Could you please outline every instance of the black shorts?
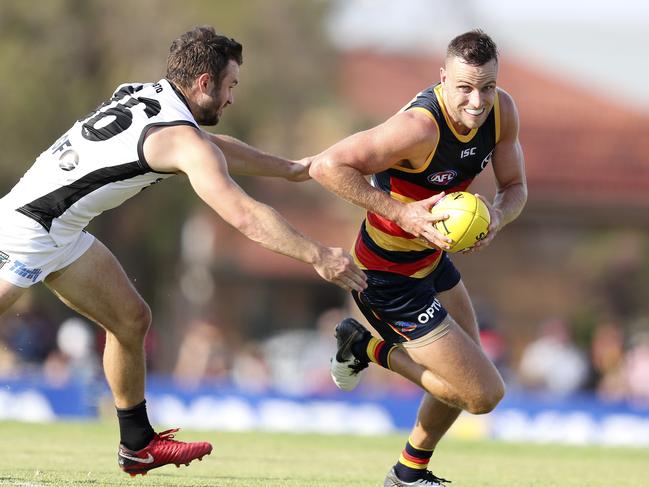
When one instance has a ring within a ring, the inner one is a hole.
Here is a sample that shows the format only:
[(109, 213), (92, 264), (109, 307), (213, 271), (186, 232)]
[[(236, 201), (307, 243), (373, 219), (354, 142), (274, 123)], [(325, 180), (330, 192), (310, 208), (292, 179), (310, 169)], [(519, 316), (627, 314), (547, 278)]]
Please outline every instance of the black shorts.
[(448, 314), (436, 297), (436, 294), (449, 290), (458, 284), (461, 278), (460, 274), (446, 254), (444, 254), (435, 270), (424, 278), (419, 279), (381, 271), (366, 271), (368, 287), (362, 293), (352, 292), (353, 297), (362, 313), (382, 337), (389, 343), (400, 343), (418, 339), (430, 333), (445, 319)]

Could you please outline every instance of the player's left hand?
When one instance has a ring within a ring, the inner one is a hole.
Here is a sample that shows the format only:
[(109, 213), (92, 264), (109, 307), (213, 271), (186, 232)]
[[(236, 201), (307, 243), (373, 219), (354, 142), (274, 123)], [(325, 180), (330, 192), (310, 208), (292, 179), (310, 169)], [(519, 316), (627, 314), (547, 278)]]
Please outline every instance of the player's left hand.
[(307, 157), (295, 161), (291, 161), (292, 164), (289, 170), (289, 174), (287, 174), (286, 179), (290, 181), (299, 182), (305, 181), (311, 179), (309, 173), (309, 169), (311, 165), (313, 158), (311, 157)]
[(484, 248), (491, 242), (502, 227), (502, 211), (499, 209), (492, 206), (491, 202), (481, 195), (476, 193), (475, 196), (484, 202), (490, 214), (490, 223), (488, 229), (487, 235), (484, 239), (479, 241), (471, 247), (461, 252), (462, 253), (470, 253), (482, 250)]
[(348, 252), (341, 248), (321, 247), (313, 265), (318, 274), (324, 279), (342, 288), (347, 291), (353, 291), (362, 292), (367, 286), (367, 279), (365, 274), (355, 263), (352, 257)]

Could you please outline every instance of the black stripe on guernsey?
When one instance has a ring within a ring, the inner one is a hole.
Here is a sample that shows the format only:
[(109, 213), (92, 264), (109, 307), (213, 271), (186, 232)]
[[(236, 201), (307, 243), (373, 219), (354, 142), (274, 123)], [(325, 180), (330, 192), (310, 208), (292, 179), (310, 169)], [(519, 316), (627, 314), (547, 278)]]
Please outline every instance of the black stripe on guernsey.
[(398, 264), (413, 263), (437, 252), (437, 249), (426, 249), (414, 251), (389, 251), (382, 248), (373, 241), (367, 232), (366, 229), (367, 222), (364, 221), (361, 227), (361, 237), (364, 244), (375, 254), (382, 258)]
[(69, 208), (80, 199), (103, 186), (114, 182), (129, 179), (150, 172), (147, 168), (143, 168), (138, 160), (120, 165), (99, 169), (88, 174), (68, 185), (59, 188), (21, 207), (16, 210), (41, 224), (49, 233), (53, 219), (59, 217)]
[(200, 130), (197, 125), (188, 120), (176, 120), (178, 121), (164, 122), (155, 122), (145, 126), (142, 130), (138, 141), (137, 150), (138, 155), (141, 165), (147, 169), (147, 172), (154, 172), (160, 174), (177, 174), (174, 172), (170, 172), (154, 171), (149, 165), (144, 155), (143, 146), (146, 136), (151, 128), (156, 127), (166, 127), (171, 126), (186, 125), (194, 127), (198, 130)]

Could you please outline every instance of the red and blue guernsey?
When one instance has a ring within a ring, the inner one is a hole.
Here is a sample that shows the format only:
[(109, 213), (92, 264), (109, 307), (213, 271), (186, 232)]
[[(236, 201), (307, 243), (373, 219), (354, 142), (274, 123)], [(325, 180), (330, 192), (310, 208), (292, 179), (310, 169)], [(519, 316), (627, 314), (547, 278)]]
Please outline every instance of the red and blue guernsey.
[[(452, 124), (443, 101), (441, 84), (436, 84), (419, 93), (403, 110), (417, 110), (426, 114), (439, 129), (439, 141), (422, 167), (415, 169), (399, 164), (372, 176), (372, 185), (400, 201), (409, 202), (425, 199), (443, 191), (447, 193), (465, 190), (479, 173), (490, 163), (493, 150), (500, 137), (500, 118), (498, 96), (496, 95), (495, 104), (484, 124), (465, 135), (458, 134)], [(390, 272), (414, 278), (424, 278), (434, 270), (443, 254), (440, 250), (430, 247), (403, 230), (395, 223), (375, 213), (368, 212), (352, 252), (358, 265), (365, 270)]]

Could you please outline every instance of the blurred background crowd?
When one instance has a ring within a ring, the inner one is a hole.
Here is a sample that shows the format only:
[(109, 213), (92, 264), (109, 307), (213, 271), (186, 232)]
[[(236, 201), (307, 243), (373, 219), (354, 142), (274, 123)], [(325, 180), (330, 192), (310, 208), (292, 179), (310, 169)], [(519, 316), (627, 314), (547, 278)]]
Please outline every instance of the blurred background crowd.
[[(105, 100), (121, 82), (159, 80), (171, 40), (195, 25), (210, 24), (245, 45), (240, 85), (217, 130), (293, 159), (318, 152), (346, 135), (379, 122), (408, 102), (418, 91), (437, 81), (445, 47), (450, 38), (476, 26), (484, 28), (499, 44), (501, 56), (499, 83), (518, 103), (529, 182), (529, 203), (522, 216), (482, 252), (454, 258), (474, 299), (486, 351), (498, 365), (510, 386), (562, 395), (587, 392), (612, 401), (649, 402), (649, 244), (648, 91), (636, 83), (647, 78), (649, 67), (642, 63), (649, 9), (640, 2), (622, 0), (615, 6), (595, 0), (586, 11), (562, 2), (562, 16), (554, 16), (553, 0), (543, 6), (511, 1), (379, 0), (296, 0), (198, 1), (11, 0), (0, 2), (0, 148), (0, 191), (5, 194), (36, 157), (77, 119)], [(233, 384), (244, 390), (318, 394), (333, 390), (327, 369), (334, 344), (332, 329), (343, 316), (358, 314), (345, 293), (319, 280), (310, 267), (267, 252), (231, 230), (196, 199), (184, 177), (175, 177), (95, 220), (89, 229), (115, 253), (153, 310), (154, 323), (147, 342), (150, 373), (170, 375), (184, 388), (202, 384)], [(35, 288), (0, 320), (0, 377), (42, 372), (53, 384), (100, 376), (103, 333), (67, 309), (42, 287)], [(303, 232), (327, 244), (350, 248), (363, 213), (310, 182), (301, 183), (241, 177), (238, 181), (251, 195), (277, 208)], [(361, 385), (368, 391), (415, 394), (414, 386), (375, 367)], [(474, 189), (492, 197), (494, 190), (488, 170), (476, 181)], [(610, 70), (611, 62), (630, 69)]]
[[(336, 390), (329, 376), (329, 359), (335, 351), (333, 328), (344, 317), (357, 314), (348, 307), (327, 309), (308, 326), (275, 330), (258, 337), (245, 336), (213, 317), (196, 318), (184, 324), (183, 337), (176, 348), (176, 358), (163, 365), (156, 359), (163, 338), (155, 328), (147, 340), (150, 373), (169, 374), (178, 387), (191, 390), (199, 386), (232, 387), (247, 393), (276, 392), (291, 395), (325, 395)], [(602, 320), (584, 337), (576, 336), (573, 324), (563, 317), (550, 317), (536, 325), (536, 335), (515, 354), (505, 330), (491, 317), (481, 321), (481, 338), (484, 349), (500, 370), (510, 389), (539, 392), (562, 397), (591, 393), (605, 402), (627, 402), (640, 406), (649, 406), (649, 336), (644, 323), (628, 329), (616, 321)], [(103, 333), (81, 318), (71, 317), (58, 324), (34, 303), (27, 299), (22, 302), (17, 313), (4, 320), (0, 341), (0, 377), (9, 378), (34, 374), (43, 376), (53, 386), (64, 385), (71, 381), (101, 381), (101, 351), (103, 347)], [(364, 394), (417, 395), (420, 390), (408, 381), (377, 367), (371, 367), (360, 387)]]

